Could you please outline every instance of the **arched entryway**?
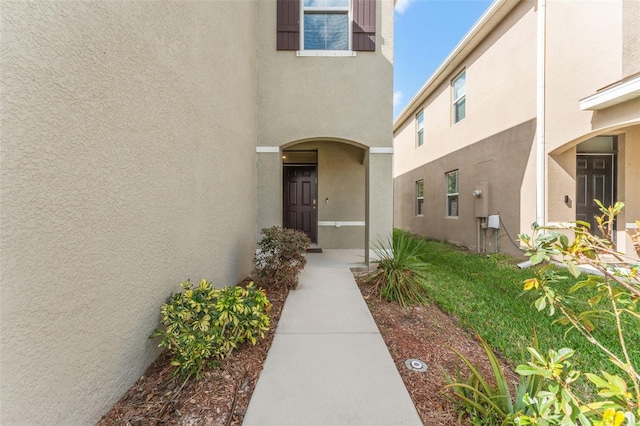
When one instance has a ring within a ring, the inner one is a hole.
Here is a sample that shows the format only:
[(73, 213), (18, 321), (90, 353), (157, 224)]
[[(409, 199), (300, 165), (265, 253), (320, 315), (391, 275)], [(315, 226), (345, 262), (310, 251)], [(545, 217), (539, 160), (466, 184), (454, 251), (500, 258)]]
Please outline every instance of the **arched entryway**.
[(289, 144), (282, 149), (282, 225), (305, 232), (318, 247), (330, 249), (337, 248), (341, 249), (366, 248), (366, 157), (367, 149), (350, 143), (320, 139)]

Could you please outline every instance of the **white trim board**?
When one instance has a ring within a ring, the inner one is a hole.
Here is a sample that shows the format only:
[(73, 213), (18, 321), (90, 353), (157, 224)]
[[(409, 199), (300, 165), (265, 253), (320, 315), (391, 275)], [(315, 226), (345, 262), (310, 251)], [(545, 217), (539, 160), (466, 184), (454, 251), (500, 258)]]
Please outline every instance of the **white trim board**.
[(598, 110), (640, 97), (640, 76), (629, 80), (616, 84), (609, 88), (605, 89), (579, 101), (580, 109), (583, 110)]
[(365, 221), (318, 221), (318, 226), (330, 227), (334, 227), (338, 228), (344, 226), (365, 226)]
[(256, 147), (256, 152), (259, 153), (279, 153), (280, 151), (280, 147), (276, 146), (260, 146)]
[(356, 57), (357, 53), (354, 51), (350, 51), (346, 50), (342, 51), (330, 50), (299, 50), (295, 52), (297, 57), (310, 57), (314, 56), (331, 57)]
[(395, 152), (394, 151), (393, 147), (370, 147), (369, 152), (372, 154), (392, 154)]

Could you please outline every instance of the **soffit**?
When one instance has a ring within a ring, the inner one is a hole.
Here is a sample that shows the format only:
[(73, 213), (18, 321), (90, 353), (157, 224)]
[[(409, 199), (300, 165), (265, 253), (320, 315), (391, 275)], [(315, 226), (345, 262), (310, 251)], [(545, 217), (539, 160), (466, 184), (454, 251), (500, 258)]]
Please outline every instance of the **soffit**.
[(599, 110), (631, 100), (640, 97), (640, 73), (626, 78), (599, 90), (594, 94), (579, 101), (581, 110)]

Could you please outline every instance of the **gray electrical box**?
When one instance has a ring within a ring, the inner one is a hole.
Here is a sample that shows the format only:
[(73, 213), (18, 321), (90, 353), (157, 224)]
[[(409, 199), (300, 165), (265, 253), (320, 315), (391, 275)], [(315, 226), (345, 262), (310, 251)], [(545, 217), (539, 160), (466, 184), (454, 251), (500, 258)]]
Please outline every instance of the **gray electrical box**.
[(488, 196), (489, 186), (488, 182), (481, 182), (483, 183), (476, 184), (472, 194), (474, 198), (475, 216), (477, 218), (484, 218), (488, 217), (489, 207), (489, 198)]

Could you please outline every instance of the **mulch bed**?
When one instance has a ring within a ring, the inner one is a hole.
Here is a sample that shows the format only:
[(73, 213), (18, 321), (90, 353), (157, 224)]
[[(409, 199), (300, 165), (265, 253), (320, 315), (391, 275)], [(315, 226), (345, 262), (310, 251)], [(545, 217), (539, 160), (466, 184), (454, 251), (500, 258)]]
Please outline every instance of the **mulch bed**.
[(260, 339), (255, 346), (248, 344), (238, 348), (228, 357), (218, 362), (216, 369), (206, 368), (200, 380), (190, 380), (185, 383), (180, 375), (174, 375), (175, 367), (170, 365), (170, 354), (165, 351), (159, 357), (146, 371), (143, 375), (98, 423), (99, 426), (118, 425), (143, 426), (162, 425), (193, 425), (222, 426), (241, 425), (251, 397), (271, 344), (287, 293), (283, 290), (278, 292), (270, 291), (268, 297), (272, 304), (270, 314), (271, 326), (264, 339)]
[[(181, 377), (173, 374), (175, 368), (170, 365), (170, 355), (164, 351), (111, 410), (97, 424), (101, 426), (116, 425), (144, 426), (149, 425), (210, 425), (220, 426), (241, 425), (251, 397), (271, 344), (287, 292), (269, 292), (269, 298), (273, 305), (271, 312), (271, 327), (267, 335), (254, 346), (246, 345), (236, 350), (227, 358), (218, 362), (217, 369), (206, 369), (199, 381), (191, 380), (185, 383)], [(370, 295), (371, 288), (361, 284), (360, 288), (385, 342), (424, 424), (428, 426), (458, 424), (458, 416), (451, 401), (441, 392), (446, 383), (442, 370), (453, 376), (462, 364), (450, 348), (454, 348), (468, 358), (486, 376), (491, 376), (489, 363), (480, 344), (473, 335), (459, 327), (457, 319), (446, 314), (434, 305), (405, 308), (396, 303), (389, 303)], [(406, 368), (405, 360), (414, 358), (425, 362), (429, 369), (425, 372), (412, 371)], [(518, 381), (514, 372), (509, 375), (513, 383)]]
[[(446, 383), (443, 370), (455, 378), (457, 368), (466, 379), (468, 371), (451, 348), (455, 349), (471, 361), (486, 378), (492, 377), (491, 368), (481, 344), (470, 332), (461, 328), (456, 318), (443, 312), (435, 304), (404, 308), (397, 303), (390, 303), (370, 294), (372, 287), (360, 284), (360, 288), (407, 389), (425, 426), (453, 425), (458, 423), (458, 416), (451, 400), (446, 397), (442, 390)], [(426, 373), (409, 370), (405, 365), (407, 359), (419, 359), (428, 365)], [(501, 359), (503, 369), (512, 383), (518, 383), (518, 377), (505, 360)]]

